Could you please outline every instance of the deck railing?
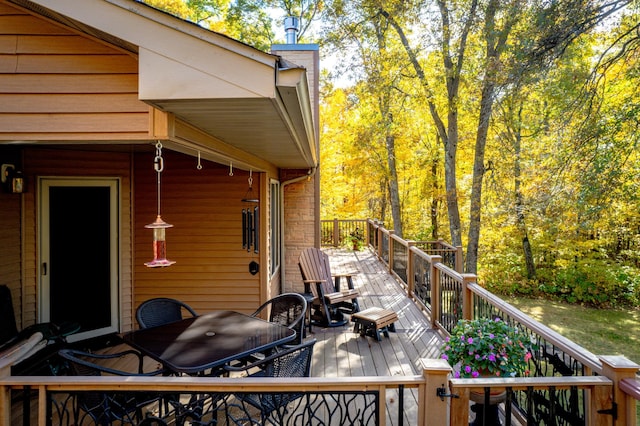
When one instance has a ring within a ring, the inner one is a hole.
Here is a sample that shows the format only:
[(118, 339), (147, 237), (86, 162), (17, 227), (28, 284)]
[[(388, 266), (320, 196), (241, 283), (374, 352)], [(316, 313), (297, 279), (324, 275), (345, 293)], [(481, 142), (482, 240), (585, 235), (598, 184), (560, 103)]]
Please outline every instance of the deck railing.
[[(159, 398), (161, 404), (147, 406), (142, 416), (125, 418), (124, 424), (162, 425), (166, 424), (219, 425), (382, 425), (422, 425), (433, 424), (425, 420), (425, 413), (438, 411), (437, 398), (427, 398), (428, 394), (435, 395), (435, 387), (428, 393), (428, 387), (441, 380), (442, 371), (433, 372), (427, 368), (423, 376), (316, 378), (291, 378), (286, 380), (263, 378), (177, 377), (60, 376), (52, 377), (16, 376), (0, 379), (0, 426), (15, 425), (17, 419), (11, 417), (11, 403), (20, 404), (24, 392), (33, 396), (23, 401), (27, 404), (21, 411), (32, 415), (24, 424), (52, 425), (93, 424), (90, 420), (80, 421), (76, 417), (78, 398), (86, 394), (150, 395)], [(274, 400), (288, 394), (299, 396), (285, 406), (276, 408), (265, 420), (238, 396), (243, 395), (274, 395)]]
[[(623, 357), (598, 357), (523, 313), (476, 284), (476, 276), (472, 274), (462, 274), (443, 262), (442, 251), (437, 254), (428, 254), (416, 247), (415, 242), (403, 240), (373, 221), (368, 221), (368, 232), (378, 237), (368, 239), (378, 243), (373, 249), (395, 277), (400, 280), (410, 297), (429, 314), (434, 327), (439, 327), (446, 333), (450, 333), (460, 319), (470, 319), (488, 317), (499, 317), (515, 325), (528, 334), (537, 349), (530, 361), (531, 378), (489, 379), (483, 385), (488, 396), (490, 388), (509, 389), (508, 408), (534, 424), (559, 424), (599, 424), (604, 415), (617, 418), (620, 424), (636, 424), (636, 406), (640, 385), (635, 375), (640, 367)], [(479, 382), (460, 379), (451, 379), (449, 393), (463, 388), (461, 400), (453, 404), (468, 409), (468, 387)], [(608, 407), (595, 409), (593, 405), (607, 399), (607, 390), (602, 394), (585, 383), (590, 383), (599, 388), (606, 381), (612, 384), (615, 397), (604, 403)], [(559, 378), (572, 386), (554, 386), (537, 388), (531, 384), (539, 384)], [(464, 414), (453, 416), (463, 422)], [(457, 252), (453, 257), (459, 260), (463, 257)], [(462, 424), (453, 419), (451, 424)], [(576, 386), (581, 381), (586, 386)]]
[[(19, 405), (22, 393), (35, 396), (26, 400), (22, 413), (31, 413), (25, 424), (51, 425), (92, 424), (91, 421), (78, 422), (75, 416), (79, 397), (88, 393), (116, 393), (122, 396), (138, 393), (160, 397), (161, 403), (145, 408), (141, 417), (128, 419), (122, 424), (139, 425), (189, 424), (196, 425), (351, 425), (374, 426), (380, 425), (437, 426), (468, 424), (469, 392), (487, 385), (493, 389), (504, 388), (510, 393), (522, 389), (542, 392), (566, 387), (584, 390), (596, 401), (592, 404), (595, 411), (604, 410), (612, 382), (603, 376), (512, 380), (502, 380), (499, 384), (493, 379), (450, 379), (450, 391), (444, 388), (450, 369), (445, 361), (424, 359), (424, 374), (420, 376), (317, 378), (265, 379), (202, 377), (92, 377), (88, 376), (28, 377), (8, 377), (0, 380), (0, 426), (7, 426), (22, 423), (22, 419), (10, 416), (12, 400)], [(240, 402), (237, 396), (249, 393), (255, 395), (286, 395), (295, 394), (301, 397), (274, 412), (263, 422), (253, 409)], [(452, 391), (457, 396), (450, 404), (446, 399)]]
[(365, 245), (368, 240), (367, 229), (367, 220), (362, 219), (350, 220), (342, 220), (335, 219), (331, 220), (321, 220), (321, 243), (323, 247), (330, 246), (337, 247), (349, 245), (350, 236), (360, 235), (362, 238), (361, 242)]
[[(402, 284), (405, 291), (430, 317), (433, 325), (445, 332), (450, 332), (459, 319), (497, 315), (519, 327), (529, 335), (538, 349), (531, 360), (532, 377), (472, 379), (452, 379), (450, 366), (442, 359), (423, 359), (424, 372), (423, 376), (387, 377), (278, 379), (243, 379), (184, 377), (141, 378), (129, 377), (0, 377), (0, 426), (12, 424), (11, 412), (12, 394), (27, 388), (37, 395), (38, 424), (47, 425), (52, 411), (50, 402), (54, 393), (73, 393), (104, 390), (131, 391), (152, 391), (164, 393), (201, 393), (220, 396), (241, 393), (297, 393), (304, 396), (288, 409), (288, 416), (266, 424), (300, 424), (331, 425), (335, 424), (445, 426), (468, 425), (471, 390), (479, 390), (488, 398), (491, 390), (505, 390), (504, 424), (511, 424), (511, 419), (516, 418), (527, 424), (631, 425), (637, 422), (635, 408), (640, 392), (640, 383), (636, 377), (639, 366), (619, 356), (598, 357), (534, 320), (476, 284), (475, 275), (461, 273), (447, 264), (461, 265), (461, 252), (437, 242), (431, 247), (437, 254), (426, 253), (415, 244), (400, 238), (373, 221), (367, 221), (366, 241)], [(227, 405), (216, 407), (217, 416), (228, 416)], [(446, 265), (442, 250), (452, 254)]]

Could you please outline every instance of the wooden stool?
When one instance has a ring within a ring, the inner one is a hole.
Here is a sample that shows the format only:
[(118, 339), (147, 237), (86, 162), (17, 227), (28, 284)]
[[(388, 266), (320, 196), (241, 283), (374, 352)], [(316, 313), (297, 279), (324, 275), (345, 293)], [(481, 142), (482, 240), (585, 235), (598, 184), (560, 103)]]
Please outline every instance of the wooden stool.
[(372, 307), (353, 314), (352, 313), (351, 318), (354, 323), (354, 332), (359, 332), (363, 336), (375, 337), (379, 341), (381, 341), (380, 331), (387, 337), (389, 337), (388, 331), (396, 332), (394, 322), (398, 320), (397, 314), (393, 311), (377, 307)]

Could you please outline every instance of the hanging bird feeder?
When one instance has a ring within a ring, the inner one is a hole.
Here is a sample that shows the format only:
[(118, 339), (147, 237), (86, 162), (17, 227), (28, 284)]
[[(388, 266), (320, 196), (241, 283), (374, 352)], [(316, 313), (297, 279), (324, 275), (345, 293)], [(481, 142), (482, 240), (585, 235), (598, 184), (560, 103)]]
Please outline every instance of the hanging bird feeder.
[(166, 259), (166, 239), (165, 230), (174, 226), (163, 221), (160, 214), (161, 198), (161, 174), (164, 167), (162, 155), (162, 145), (159, 141), (156, 145), (156, 155), (154, 159), (154, 168), (157, 174), (157, 215), (156, 220), (152, 223), (145, 225), (145, 228), (153, 229), (153, 260), (149, 262), (145, 262), (145, 266), (153, 268), (169, 266), (177, 262)]

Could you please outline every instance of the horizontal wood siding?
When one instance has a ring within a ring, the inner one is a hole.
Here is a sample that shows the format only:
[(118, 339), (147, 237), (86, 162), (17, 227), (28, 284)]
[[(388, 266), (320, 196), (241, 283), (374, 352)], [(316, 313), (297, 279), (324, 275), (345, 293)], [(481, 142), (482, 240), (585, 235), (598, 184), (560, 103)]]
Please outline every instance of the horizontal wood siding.
[(138, 100), (138, 64), (136, 56), (79, 34), (41, 18), (22, 11), (0, 2), (0, 140), (141, 140), (149, 137), (149, 106)]
[[(37, 316), (38, 272), (37, 261), (38, 248), (37, 237), (38, 203), (37, 180), (38, 176), (55, 177), (120, 177), (120, 285), (121, 329), (125, 331), (131, 329), (133, 309), (132, 302), (132, 280), (131, 259), (132, 255), (131, 230), (131, 155), (127, 153), (73, 151), (68, 149), (48, 149), (26, 148), (24, 154), (24, 170), (28, 191), (23, 195), (25, 203), (25, 228), (23, 233), (25, 240), (24, 266), (25, 280), (25, 298), (23, 305), (26, 326), (35, 323)], [(92, 282), (88, 278), (87, 286)]]
[[(20, 235), (21, 227), (20, 213), (21, 199), (21, 195), (8, 193), (0, 189), (0, 285), (7, 285), (11, 292), (14, 309), (18, 329), (21, 329), (21, 322), (20, 309), (22, 297), (21, 282), (21, 251), (22, 247)], [(3, 164), (5, 161), (0, 151), (0, 159)]]
[[(143, 265), (152, 259), (152, 231), (143, 227), (156, 218), (156, 174), (153, 168), (153, 154), (136, 155), (135, 172), (135, 301), (136, 305), (152, 297), (173, 297), (184, 301), (200, 312), (218, 309), (229, 309), (251, 313), (259, 305), (260, 295), (259, 274), (254, 276), (248, 272), (248, 265), (253, 260), (260, 262), (257, 255), (242, 248), (241, 212), (244, 205), (241, 201), (247, 190), (247, 172), (239, 171), (230, 176), (228, 167), (204, 161), (202, 170), (196, 170), (196, 159), (171, 152), (163, 151), (165, 169), (161, 177), (161, 213), (163, 220), (175, 226), (166, 231), (167, 258), (177, 263), (167, 268), (150, 269)], [(259, 175), (254, 174), (254, 192), (259, 186)]]

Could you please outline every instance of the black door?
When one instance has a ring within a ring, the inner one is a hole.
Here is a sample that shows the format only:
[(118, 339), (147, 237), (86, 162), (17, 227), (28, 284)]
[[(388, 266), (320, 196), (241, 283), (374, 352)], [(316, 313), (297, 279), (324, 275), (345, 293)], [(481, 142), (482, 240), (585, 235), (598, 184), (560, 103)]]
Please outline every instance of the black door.
[(114, 310), (117, 310), (114, 287), (114, 258), (113, 235), (118, 231), (113, 228), (113, 197), (114, 185), (103, 185), (98, 182), (57, 182), (51, 179), (45, 187), (49, 204), (43, 207), (48, 218), (48, 226), (43, 231), (43, 246), (48, 246), (48, 256), (43, 256), (42, 274), (44, 283), (48, 284), (48, 300), (43, 300), (44, 304), (48, 303), (48, 317), (43, 319), (57, 323), (68, 321), (80, 324), (79, 336), (90, 337), (116, 330)]

